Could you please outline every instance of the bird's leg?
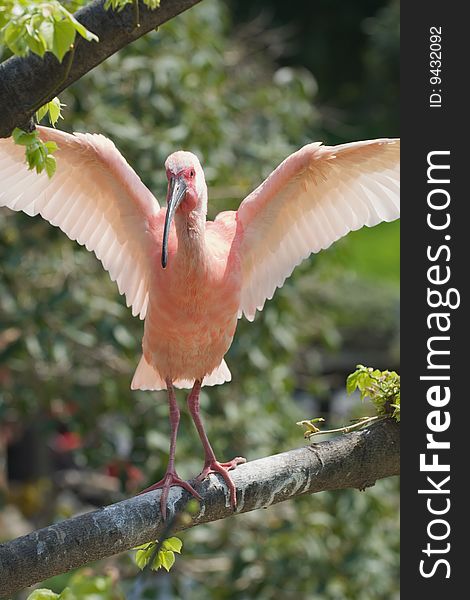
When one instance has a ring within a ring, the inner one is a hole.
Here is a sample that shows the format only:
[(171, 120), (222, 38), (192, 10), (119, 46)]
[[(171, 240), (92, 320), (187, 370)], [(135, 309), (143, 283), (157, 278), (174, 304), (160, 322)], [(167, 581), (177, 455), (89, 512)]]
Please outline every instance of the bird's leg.
[(187, 401), (189, 410), (204, 448), (205, 456), (205, 461), (203, 469), (197, 479), (202, 481), (209, 473), (219, 473), (225, 481), (229, 489), (231, 504), (234, 509), (237, 503), (236, 494), (236, 489), (232, 479), (228, 472), (229, 470), (233, 469), (239, 464), (245, 463), (246, 459), (241, 457), (237, 457), (228, 462), (220, 463), (216, 458), (213, 450), (206, 434), (199, 412), (200, 408), (199, 399), (201, 384), (201, 380), (196, 380)]
[(167, 500), (170, 487), (176, 485), (180, 486), (185, 489), (199, 500), (202, 498), (191, 485), (179, 477), (175, 469), (175, 455), (177, 434), (180, 418), (180, 412), (176, 400), (174, 389), (171, 380), (166, 380), (167, 385), (169, 406), (169, 414), (171, 433), (169, 459), (167, 469), (163, 478), (159, 481), (141, 492), (141, 494), (157, 489), (162, 489), (162, 493), (160, 501), (162, 519), (166, 519)]

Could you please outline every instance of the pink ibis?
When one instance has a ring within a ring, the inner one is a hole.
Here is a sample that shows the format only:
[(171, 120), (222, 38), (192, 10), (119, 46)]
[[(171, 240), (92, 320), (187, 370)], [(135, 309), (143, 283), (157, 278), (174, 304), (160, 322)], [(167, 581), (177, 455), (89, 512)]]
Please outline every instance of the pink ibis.
[(71, 134), (39, 126), (41, 140), (57, 142), (57, 173), (50, 179), (27, 170), (22, 149), (10, 139), (0, 140), (0, 205), (33, 216), (40, 215), (87, 249), (94, 252), (126, 298), (133, 315), (145, 319), (141, 358), (131, 384), (131, 389), (167, 390), (171, 431), (169, 462), (164, 478), (146, 490), (162, 488), (161, 507), (165, 517), (169, 487), (177, 485), (200, 497), (191, 485), (180, 478), (175, 469), (175, 448), (180, 415), (173, 388), (191, 388), (187, 404), (204, 448), (205, 460), (199, 479), (218, 472), (227, 484), (232, 507), (236, 506), (236, 489), (228, 471), (246, 460), (238, 457), (226, 463), (218, 462), (208, 439), (200, 416), (199, 403), (200, 388), (230, 381), (231, 375), (224, 359), (235, 333), (238, 318), (244, 315), (250, 321), (304, 258), (327, 247), (352, 230), (399, 218), (399, 140), (381, 139), (328, 146), (312, 142), (286, 158), (265, 181), (242, 201), (237, 211), (222, 212), (212, 221), (206, 220), (208, 194), (203, 170), (196, 155), (181, 150), (170, 155), (165, 164), (168, 186), (166, 207), (162, 207), (109, 139), (101, 135)]

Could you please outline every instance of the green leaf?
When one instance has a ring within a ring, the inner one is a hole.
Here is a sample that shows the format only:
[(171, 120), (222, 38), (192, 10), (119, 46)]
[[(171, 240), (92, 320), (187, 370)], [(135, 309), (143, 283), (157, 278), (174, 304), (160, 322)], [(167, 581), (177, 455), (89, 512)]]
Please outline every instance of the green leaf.
[(49, 19), (42, 22), (39, 26), (38, 30), (43, 40), (45, 46), (48, 50), (53, 47), (54, 27), (53, 22)]
[(99, 39), (97, 35), (85, 28), (85, 26), (78, 21), (72, 14), (67, 11), (67, 17), (72, 24), (73, 24), (74, 28), (79, 35), (88, 41), (94, 41), (99, 42)]
[(12, 52), (20, 56), (25, 56), (28, 52), (28, 47), (25, 41), (26, 32), (20, 25), (13, 21), (11, 21), (2, 31), (3, 43), (5, 43)]
[(73, 23), (67, 20), (63, 20), (54, 22), (54, 30), (52, 51), (61, 63), (65, 55), (71, 48), (75, 40), (76, 30)]
[(151, 570), (156, 571), (162, 567), (162, 562), (161, 557), (162, 553), (161, 550), (160, 550), (155, 557), (150, 567)]
[(55, 157), (48, 155), (45, 159), (45, 169), (48, 176), (50, 179), (54, 175), (56, 171), (57, 165)]
[(14, 128), (12, 135), (13, 139), (16, 144), (27, 146), (28, 145), (35, 141), (36, 137), (36, 132), (32, 132), (30, 133), (26, 132), (19, 128)]
[(348, 394), (349, 394), (353, 393), (356, 389), (358, 384), (358, 378), (357, 380), (358, 375), (356, 370), (356, 372), (352, 373), (347, 377), (346, 384), (346, 389)]
[(159, 553), (160, 562), (162, 567), (166, 569), (168, 573), (169, 571), (175, 562), (175, 557), (174, 552), (170, 551), (165, 551), (161, 550)]
[(134, 547), (133, 550), (137, 551), (141, 550), (145, 550), (150, 547), (153, 543), (154, 542), (149, 542), (151, 543), (147, 543)]
[(58, 146), (56, 142), (52, 141), (49, 141), (44, 143), (44, 146), (47, 150), (49, 154), (53, 154), (58, 148)]
[(27, 598), (27, 600), (51, 600), (59, 598), (59, 594), (55, 593), (49, 589), (41, 588), (33, 591)]
[(36, 111), (36, 118), (39, 123), (44, 117), (45, 117), (49, 110), (48, 104), (46, 104), (44, 105)]
[(28, 164), (30, 170), (35, 169), (39, 173), (44, 170), (45, 164), (44, 158), (40, 148), (41, 147), (36, 144), (26, 147), (26, 156)]
[(139, 569), (143, 570), (149, 562), (150, 558), (147, 551), (151, 544), (147, 544), (147, 545), (139, 547), (139, 548), (136, 553), (135, 559), (136, 563), (139, 568)]
[(58, 119), (62, 117), (61, 112), (61, 107), (64, 106), (60, 101), (58, 97), (55, 97), (52, 101), (48, 103), (49, 105), (49, 118), (52, 126), (55, 126), (58, 120)]
[(162, 545), (162, 549), (165, 550), (170, 550), (174, 552), (181, 553), (182, 546), (183, 544), (182, 540), (176, 537), (170, 537), (165, 540)]
[(149, 9), (154, 10), (160, 7), (160, 1), (162, 0), (144, 0), (144, 3)]

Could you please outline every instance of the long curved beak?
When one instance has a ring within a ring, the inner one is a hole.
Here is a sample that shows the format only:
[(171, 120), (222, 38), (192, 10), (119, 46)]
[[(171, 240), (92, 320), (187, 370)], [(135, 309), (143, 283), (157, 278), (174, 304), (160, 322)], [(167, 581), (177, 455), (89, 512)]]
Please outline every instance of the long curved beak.
[(187, 188), (186, 183), (182, 177), (178, 177), (172, 176), (170, 179), (168, 191), (167, 209), (164, 227), (162, 249), (162, 267), (166, 268), (168, 260), (168, 239), (171, 223), (175, 212), (185, 195)]

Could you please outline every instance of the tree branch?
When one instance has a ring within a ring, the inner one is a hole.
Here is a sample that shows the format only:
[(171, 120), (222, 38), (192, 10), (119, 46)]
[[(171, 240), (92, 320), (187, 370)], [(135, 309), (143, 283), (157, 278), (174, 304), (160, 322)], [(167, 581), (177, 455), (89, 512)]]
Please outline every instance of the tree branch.
[[(399, 474), (399, 424), (388, 419), (360, 431), (244, 464), (233, 471), (233, 479), (237, 489), (238, 504), (236, 514), (251, 511), (296, 497), (321, 491), (348, 488), (362, 489), (374, 485), (376, 479)], [(5, 598), (25, 587), (93, 561), (119, 553), (168, 534), (168, 523), (162, 522), (159, 505), (161, 491), (153, 491), (64, 521), (0, 545), (0, 598)], [(178, 487), (171, 487), (168, 504), (169, 514), (173, 521), (172, 532), (228, 517), (233, 514), (228, 501), (228, 490), (219, 476), (212, 475), (201, 483), (191, 482), (202, 497), (201, 509), (184, 520), (174, 518), (186, 506), (190, 494)]]
[(159, 9), (149, 10), (143, 3), (139, 1), (139, 27), (135, 27), (133, 6), (129, 5), (120, 12), (103, 9), (104, 0), (95, 0), (75, 13), (75, 17), (88, 29), (99, 36), (99, 43), (86, 41), (78, 35), (72, 63), (67, 74), (67, 55), (61, 64), (50, 52), (42, 58), (32, 53), (25, 58), (13, 57), (0, 64), (0, 137), (8, 137), (16, 126), (27, 127), (38, 103), (44, 104), (120, 49), (201, 1), (199, 0), (162, 0)]

